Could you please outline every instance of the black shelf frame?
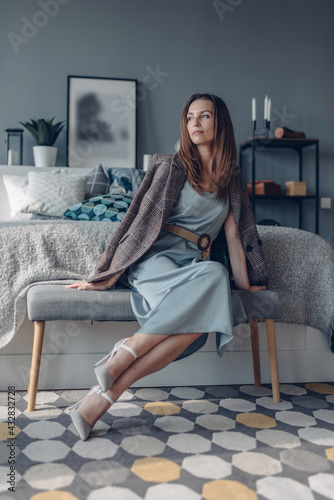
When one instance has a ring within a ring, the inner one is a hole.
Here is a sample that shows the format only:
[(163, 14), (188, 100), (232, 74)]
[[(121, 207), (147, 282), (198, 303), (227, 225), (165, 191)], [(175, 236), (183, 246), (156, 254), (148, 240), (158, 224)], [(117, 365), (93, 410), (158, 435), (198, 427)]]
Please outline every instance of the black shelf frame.
[[(260, 199), (263, 200), (292, 201), (298, 204), (299, 210), (299, 228), (302, 229), (303, 221), (303, 200), (315, 200), (315, 233), (319, 234), (319, 139), (281, 139), (261, 137), (255, 137), (241, 143), (239, 147), (239, 162), (242, 173), (244, 173), (243, 166), (243, 157), (246, 150), (251, 149), (251, 160), (252, 193), (250, 197), (252, 204), (254, 215), (256, 210), (256, 201)], [(295, 150), (298, 156), (299, 176), (299, 181), (303, 181), (303, 149), (310, 146), (315, 146), (315, 194), (303, 196), (275, 195), (255, 195), (256, 165), (256, 151), (267, 149), (291, 149)]]

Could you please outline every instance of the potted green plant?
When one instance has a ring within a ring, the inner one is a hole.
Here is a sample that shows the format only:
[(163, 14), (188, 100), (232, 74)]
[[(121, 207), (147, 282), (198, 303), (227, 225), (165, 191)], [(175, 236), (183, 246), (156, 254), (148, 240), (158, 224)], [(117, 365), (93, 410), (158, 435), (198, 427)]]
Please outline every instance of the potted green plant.
[(41, 167), (48, 166), (54, 166), (56, 161), (57, 149), (54, 145), (60, 133), (65, 125), (65, 121), (53, 123), (55, 117), (46, 120), (44, 119), (31, 119), (31, 122), (19, 122), (31, 133), (37, 145), (33, 147), (35, 166)]

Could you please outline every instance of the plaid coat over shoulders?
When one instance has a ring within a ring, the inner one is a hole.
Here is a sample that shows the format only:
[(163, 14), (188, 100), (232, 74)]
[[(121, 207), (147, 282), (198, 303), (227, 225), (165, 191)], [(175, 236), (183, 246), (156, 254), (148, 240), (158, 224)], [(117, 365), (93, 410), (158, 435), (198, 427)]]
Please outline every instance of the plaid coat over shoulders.
[[(186, 180), (186, 172), (177, 152), (176, 154), (158, 154), (154, 155), (147, 172), (127, 212), (101, 258), (93, 275), (89, 278), (89, 282), (103, 281), (127, 269), (144, 255), (150, 248), (160, 233), (180, 195), (182, 189)], [(245, 185), (238, 166), (236, 189), (230, 196), (231, 207), (242, 245), (246, 254), (250, 283), (267, 283), (268, 278), (261, 247), (249, 198)], [(218, 249), (220, 241), (223, 237), (223, 227), (214, 243)]]

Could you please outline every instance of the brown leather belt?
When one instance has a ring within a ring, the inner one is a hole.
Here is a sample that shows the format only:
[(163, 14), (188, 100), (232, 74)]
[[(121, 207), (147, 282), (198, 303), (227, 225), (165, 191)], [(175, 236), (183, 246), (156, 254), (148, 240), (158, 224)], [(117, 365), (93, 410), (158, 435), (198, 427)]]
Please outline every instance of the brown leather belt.
[(175, 224), (168, 224), (166, 223), (163, 228), (165, 230), (183, 238), (197, 245), (200, 250), (202, 251), (202, 255), (205, 260), (207, 260), (209, 256), (212, 243), (211, 237), (207, 234), (203, 234), (199, 235), (179, 226)]

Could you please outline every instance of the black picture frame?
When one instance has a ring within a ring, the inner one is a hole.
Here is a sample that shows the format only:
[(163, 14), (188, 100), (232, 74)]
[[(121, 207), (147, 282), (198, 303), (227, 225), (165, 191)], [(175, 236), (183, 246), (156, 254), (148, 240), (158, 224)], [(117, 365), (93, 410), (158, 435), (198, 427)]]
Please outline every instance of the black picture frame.
[(135, 168), (137, 151), (137, 79), (126, 79), (68, 75), (67, 92), (67, 163), (68, 167), (88, 167), (95, 168), (100, 162), (103, 166), (121, 168)]

